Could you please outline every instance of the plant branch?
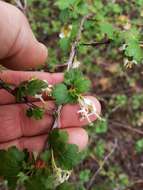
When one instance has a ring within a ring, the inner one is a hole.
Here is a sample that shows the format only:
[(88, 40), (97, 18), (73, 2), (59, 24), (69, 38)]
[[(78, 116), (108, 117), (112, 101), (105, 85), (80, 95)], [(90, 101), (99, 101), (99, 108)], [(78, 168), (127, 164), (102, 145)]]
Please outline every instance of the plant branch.
[(72, 44), (71, 50), (68, 62), (67, 63), (67, 69), (68, 71), (72, 68), (73, 64), (77, 51), (77, 46), (78, 46), (81, 39), (82, 34), (84, 26), (85, 21), (90, 18), (93, 14), (90, 14), (86, 15), (82, 18), (79, 28), (75, 42)]
[(27, 10), (27, 0), (16, 0), (16, 5), (26, 16)]
[(86, 43), (82, 43), (79, 45), (88, 46), (94, 46), (95, 47), (101, 45), (106, 45), (112, 42), (109, 40), (104, 40), (106, 41), (96, 42)]
[(103, 168), (104, 166), (114, 153), (116, 151), (118, 144), (118, 140), (116, 139), (115, 138), (113, 147), (109, 153), (104, 159), (98, 170), (96, 171), (95, 172), (90, 181), (87, 187), (87, 190), (90, 190), (91, 189), (94, 182), (97, 176)]
[(138, 133), (139, 135), (143, 135), (143, 131), (140, 130), (132, 127), (127, 124), (115, 121), (113, 121), (109, 120), (109, 123), (118, 127), (125, 128), (123, 129), (129, 130), (135, 133)]
[[(9, 85), (7, 85), (4, 81), (0, 79), (0, 88), (5, 90), (10, 94), (15, 97), (15, 93), (13, 88), (12, 90), (11, 86), (10, 88)], [(37, 106), (31, 102), (28, 102), (27, 98), (23, 98), (23, 101), (20, 103), (24, 103), (28, 106), (34, 108), (39, 107)]]
[[(77, 47), (79, 44), (82, 34), (85, 21), (91, 17), (92, 15), (93, 14), (89, 14), (85, 16), (81, 19), (81, 20), (78, 32), (76, 37), (75, 42), (74, 41), (71, 47), (71, 50), (70, 55), (68, 61), (65, 65), (67, 65), (67, 71), (68, 71), (72, 68), (73, 64), (77, 51)], [(52, 130), (56, 128), (59, 128), (60, 127), (59, 124), (60, 119), (59, 119), (62, 107), (61, 105), (59, 106), (58, 107), (56, 113), (57, 111), (57, 118), (56, 116), (55, 121), (52, 127)]]

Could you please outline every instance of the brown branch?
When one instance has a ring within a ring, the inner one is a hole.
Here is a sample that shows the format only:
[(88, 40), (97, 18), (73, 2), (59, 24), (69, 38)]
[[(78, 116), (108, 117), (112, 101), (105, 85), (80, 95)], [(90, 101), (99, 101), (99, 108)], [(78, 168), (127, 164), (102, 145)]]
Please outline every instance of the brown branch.
[(16, 0), (16, 4), (17, 8), (19, 8), (26, 16), (27, 12), (27, 0)]
[(95, 47), (101, 45), (106, 45), (111, 43), (111, 40), (105, 40), (107, 41), (96, 42), (86, 43), (82, 43), (79, 45), (90, 46), (94, 46)]
[[(84, 26), (85, 21), (91, 17), (92, 15), (93, 14), (89, 14), (85, 16), (81, 19), (81, 21), (77, 35), (77, 36), (74, 43), (72, 44), (71, 51), (69, 56), (69, 60), (68, 61), (65, 65), (67, 65), (67, 69), (68, 71), (72, 68), (73, 64), (77, 51), (77, 47), (79, 44), (82, 34)], [(61, 105), (59, 106), (58, 107), (56, 113), (57, 111), (57, 118), (55, 118), (55, 121), (52, 127), (52, 129), (55, 129), (60, 127), (59, 124), (59, 120), (61, 119), (59, 119), (62, 107)]]
[(114, 153), (116, 151), (118, 144), (118, 140), (116, 139), (115, 138), (113, 147), (109, 153), (104, 159), (98, 170), (96, 171), (95, 172), (90, 181), (89, 182), (88, 187), (87, 185), (87, 190), (90, 190), (92, 187), (97, 176), (103, 168), (104, 166)]
[(115, 126), (123, 128), (127, 130), (129, 130), (135, 133), (138, 133), (139, 135), (143, 135), (143, 131), (140, 130), (132, 127), (127, 124), (115, 121), (113, 121), (109, 120), (109, 124), (115, 125)]
[(4, 81), (0, 79), (0, 86), (1, 88), (6, 90), (6, 91), (14, 96), (15, 95), (13, 89), (8, 86)]
[[(5, 90), (10, 94), (15, 97), (15, 91), (14, 90), (16, 89), (12, 89), (10, 86), (9, 88), (9, 84), (8, 86), (4, 81), (0, 79), (0, 88)], [(23, 98), (22, 102), (19, 103), (25, 103), (28, 107), (37, 108), (35, 107), (39, 107), (37, 106), (31, 102), (29, 102), (27, 98)]]

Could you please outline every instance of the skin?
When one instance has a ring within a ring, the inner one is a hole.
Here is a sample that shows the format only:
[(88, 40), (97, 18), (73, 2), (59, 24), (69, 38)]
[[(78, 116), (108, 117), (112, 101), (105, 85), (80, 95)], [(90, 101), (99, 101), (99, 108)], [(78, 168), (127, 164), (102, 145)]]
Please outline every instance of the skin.
[[(6, 82), (17, 86), (19, 84), (23, 81), (27, 80), (34, 76), (40, 79), (45, 79), (51, 84), (56, 84), (62, 82), (63, 78), (63, 73), (58, 73), (52, 74), (41, 72), (31, 72), (26, 70), (37, 67), (38, 66), (44, 64), (48, 56), (47, 49), (45, 46), (37, 41), (32, 32), (27, 20), (23, 14), (18, 9), (11, 5), (7, 3), (0, 1), (0, 59), (0, 64), (8, 68), (9, 69), (0, 73), (0, 78)], [(34, 119), (30, 119), (25, 116), (25, 111), (27, 106), (23, 104), (16, 104), (14, 97), (4, 90), (2, 88), (0, 91), (0, 149), (7, 148), (14, 145), (20, 149), (24, 149), (26, 148), (30, 151), (41, 151), (46, 143), (48, 134), (50, 128), (53, 123), (53, 118), (50, 114), (46, 114), (43, 119), (39, 121), (35, 121)], [(69, 143), (77, 144), (80, 150), (86, 147), (88, 140), (88, 136), (86, 132), (82, 127), (88, 124), (87, 120), (80, 121), (80, 116), (76, 113), (79, 109), (79, 105), (67, 105), (63, 107), (60, 120), (61, 124), (61, 130), (67, 131), (69, 135)], [(46, 109), (52, 112), (55, 107), (54, 101), (48, 101), (47, 99)], [(101, 110), (100, 104), (97, 99), (93, 97), (88, 97), (92, 99), (98, 111), (99, 115)], [(96, 116), (91, 118), (92, 121), (96, 120)], [(36, 104), (41, 106), (41, 103), (37, 101)]]

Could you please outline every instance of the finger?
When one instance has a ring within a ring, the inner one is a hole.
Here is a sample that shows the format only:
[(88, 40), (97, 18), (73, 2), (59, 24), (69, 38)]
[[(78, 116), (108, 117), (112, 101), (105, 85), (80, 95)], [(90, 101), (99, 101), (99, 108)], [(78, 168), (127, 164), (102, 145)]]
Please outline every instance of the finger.
[[(0, 149), (6, 149), (10, 147), (15, 146), (20, 149), (22, 150), (24, 149), (28, 149), (30, 151), (38, 151), (38, 152), (42, 151), (45, 146), (47, 142), (47, 135), (40, 135), (42, 136), (38, 136), (29, 138), (23, 138), (19, 139), (6, 143), (4, 143), (0, 144)], [(85, 130), (81, 128), (76, 128), (78, 129), (72, 128), (68, 129), (63, 129), (68, 133), (69, 137), (69, 143), (72, 144), (76, 144), (79, 148), (79, 150), (83, 150), (87, 145), (88, 141), (88, 136)]]
[[(0, 106), (0, 143), (10, 141), (19, 138), (23, 136), (27, 136), (27, 137), (40, 135), (43, 134), (48, 133), (48, 132), (50, 128), (53, 123), (53, 118), (50, 114), (46, 113), (43, 118), (42, 120), (36, 120), (33, 118), (28, 118), (26, 114), (27, 106), (23, 104), (18, 104), (20, 105), (10, 105)], [(48, 101), (46, 107), (47, 105), (47, 109), (50, 110), (50, 113), (54, 112), (55, 106), (53, 102), (52, 101)], [(36, 103), (37, 106), (42, 106), (42, 104), (40, 103)]]
[[(32, 78), (33, 77), (35, 77), (42, 80), (47, 80), (49, 84), (53, 84), (52, 85), (59, 83), (63, 81), (63, 74), (61, 73), (57, 73), (53, 74), (42, 72), (32, 72), (14, 71), (9, 70), (5, 71), (4, 70), (1, 74), (0, 72), (0, 79), (4, 81), (6, 83), (11, 84), (17, 86), (24, 81), (26, 81)], [(6, 104), (13, 103), (15, 102), (15, 98), (10, 94), (4, 90), (0, 90), (0, 104), (2, 105)]]
[[(42, 120), (37, 120), (30, 118), (26, 117), (26, 112), (27, 106), (23, 104), (18, 104), (20, 105), (8, 105), (0, 106), (0, 124), (1, 122), (0, 129), (0, 142), (4, 142), (12, 140), (19, 138), (23, 136), (28, 136), (26, 137), (35, 136), (47, 133), (53, 124), (53, 118), (50, 114), (45, 114)], [(86, 119), (82, 121), (81, 122), (80, 117), (77, 113), (79, 109), (79, 105), (68, 105), (64, 106), (62, 111), (61, 114), (61, 128), (69, 128), (74, 126), (77, 127), (77, 128), (88, 124), (88, 122)], [(54, 102), (48, 100), (46, 108), (50, 111), (51, 115), (52, 113), (55, 108)], [(100, 110), (101, 110), (99, 102), (95, 98), (91, 97), (90, 97), (94, 102), (97, 107), (98, 112), (100, 115)], [(90, 118), (93, 122), (96, 118), (96, 116), (93, 116)], [(36, 105), (40, 106), (43, 104), (39, 103), (35, 103)]]
[[(0, 38), (1, 44), (4, 44), (4, 46), (0, 48), (0, 64), (12, 69), (18, 70), (30, 68), (33, 68), (39, 65), (44, 64), (47, 57), (47, 50), (45, 46), (37, 41), (34, 36), (31, 29), (29, 24), (24, 14), (15, 7), (7, 3), (0, 1), (0, 25), (2, 30), (0, 32)], [(11, 30), (10, 32), (8, 31)]]
[(24, 81), (26, 81), (32, 78), (33, 77), (35, 77), (42, 80), (47, 80), (49, 84), (54, 84), (52, 85), (59, 83), (63, 81), (63, 74), (61, 73), (52, 73), (54, 74), (43, 72), (37, 72), (39, 71), (35, 72), (25, 71), (26, 72), (22, 71), (17, 71), (7, 70), (0, 73), (0, 79), (7, 83), (18, 86), (18, 85)]

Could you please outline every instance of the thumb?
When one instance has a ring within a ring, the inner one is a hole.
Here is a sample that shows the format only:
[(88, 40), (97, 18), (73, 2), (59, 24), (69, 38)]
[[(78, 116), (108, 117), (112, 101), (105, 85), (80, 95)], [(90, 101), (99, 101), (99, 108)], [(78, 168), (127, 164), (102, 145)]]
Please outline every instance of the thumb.
[(20, 70), (32, 68), (34, 68), (40, 65), (45, 63), (47, 56), (47, 48), (42, 44), (37, 41), (33, 34), (29, 24), (25, 16), (15, 7), (7, 3), (0, 1), (0, 29), (1, 27), (0, 36), (0, 43), (5, 45), (3, 46), (5, 47), (0, 47), (0, 64), (1, 64), (11, 69)]

